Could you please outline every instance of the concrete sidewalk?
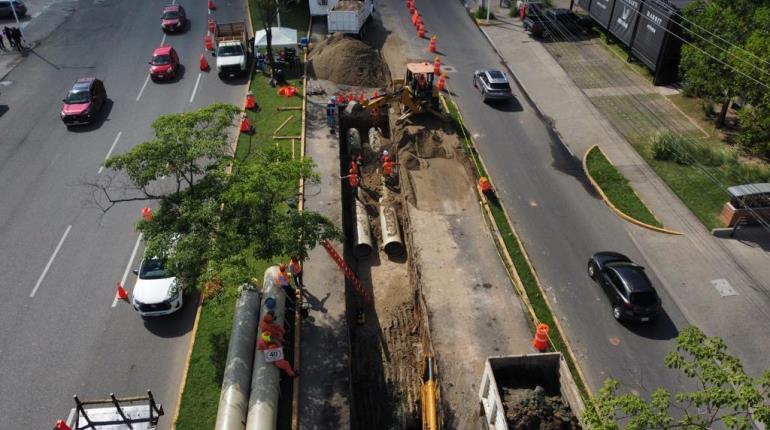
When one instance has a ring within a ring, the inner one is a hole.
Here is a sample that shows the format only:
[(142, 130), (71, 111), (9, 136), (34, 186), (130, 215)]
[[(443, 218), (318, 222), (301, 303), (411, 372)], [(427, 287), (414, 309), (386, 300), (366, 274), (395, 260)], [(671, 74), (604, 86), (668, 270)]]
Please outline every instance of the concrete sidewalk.
[[(682, 236), (671, 236), (628, 225), (628, 232), (668, 292), (690, 322), (700, 327), (708, 334), (722, 337), (735, 355), (741, 358), (747, 370), (755, 374), (767, 369), (766, 358), (770, 352), (770, 336), (764, 328), (770, 324), (770, 260), (767, 254), (768, 232), (755, 232), (761, 238), (749, 243), (713, 237), (700, 222), (639, 155), (619, 131), (627, 127), (635, 127), (640, 118), (617, 116), (605, 117), (585, 92), (574, 81), (582, 78), (567, 73), (543, 44), (531, 38), (523, 31), (518, 18), (508, 18), (508, 10), (493, 6), (493, 11), (498, 19), (492, 25), (480, 27), (525, 92), (543, 116), (548, 119), (566, 147), (579, 158), (594, 144), (598, 144), (611, 160), (626, 176), (634, 189), (667, 228), (686, 233)], [(651, 84), (629, 75), (631, 71), (623, 67), (614, 67), (610, 70), (602, 69), (606, 87), (615, 87), (598, 93), (595, 89), (589, 96), (598, 98), (613, 95), (654, 94), (660, 91)], [(680, 117), (669, 127), (681, 132), (688, 119)], [(605, 50), (600, 61), (623, 61)], [(597, 59), (576, 58), (589, 66)], [(641, 118), (655, 125), (659, 118)]]

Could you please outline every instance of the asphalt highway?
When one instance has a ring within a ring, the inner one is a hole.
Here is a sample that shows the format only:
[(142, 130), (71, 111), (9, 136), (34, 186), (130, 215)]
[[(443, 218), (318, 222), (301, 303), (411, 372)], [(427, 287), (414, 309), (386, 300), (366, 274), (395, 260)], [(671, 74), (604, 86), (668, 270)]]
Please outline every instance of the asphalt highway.
[[(624, 253), (640, 264), (648, 266), (626, 230), (631, 227), (611, 212), (597, 196), (583, 174), (580, 159), (574, 156), (549, 129), (547, 124), (512, 81), (516, 101), (500, 105), (489, 105), (482, 102), (479, 91), (472, 86), (472, 75), (475, 69), (494, 68), (505, 71), (500, 59), (472, 21), (460, 1), (423, 0), (416, 5), (426, 23), (427, 35), (437, 34), (442, 66), (448, 66), (448, 86), (476, 142), (503, 203), (512, 218), (554, 307), (554, 311), (573, 347), (591, 388), (595, 391), (607, 377), (617, 378), (629, 389), (648, 394), (657, 387), (680, 388), (688, 383), (676, 373), (665, 368), (663, 358), (673, 347), (673, 339), (680, 329), (688, 325), (685, 318), (655, 276), (653, 267), (647, 268), (662, 297), (665, 313), (650, 325), (621, 325), (613, 319), (607, 298), (586, 274), (586, 262), (595, 251), (610, 250)], [(388, 16), (385, 20), (389, 30), (406, 40), (412, 51), (431, 62), (435, 55), (427, 52), (428, 40), (417, 38), (404, 3), (393, 0), (378, 2), (379, 14)]]
[[(173, 316), (143, 320), (127, 302), (115, 302), (115, 282), (124, 281), (130, 293), (136, 279), (129, 269), (137, 268), (143, 247), (134, 228), (144, 202), (122, 204), (104, 213), (89, 205), (89, 192), (82, 184), (109, 173), (99, 166), (108, 155), (121, 153), (152, 137), (151, 122), (160, 114), (196, 109), (216, 101), (243, 104), (246, 79), (223, 82), (212, 72), (199, 72), (198, 63), (209, 14), (205, 0), (183, 0), (191, 26), (181, 34), (163, 36), (159, 19), (164, 1), (128, 2), (117, 0), (82, 0), (70, 8), (71, 15), (32, 51), (5, 79), (0, 110), (0, 313), (0, 427), (17, 429), (50, 428), (56, 419), (65, 418), (73, 405), (73, 393), (84, 399), (105, 397), (112, 392), (119, 396), (141, 395), (150, 388), (167, 411), (160, 428), (170, 428), (187, 353), (196, 305), (195, 295), (187, 294), (184, 308)], [(104, 80), (109, 99), (100, 122), (68, 131), (58, 118), (62, 100), (75, 78), (92, 75)], [(180, 79), (167, 83), (146, 82), (148, 64), (153, 49), (164, 42), (175, 47), (185, 68)], [(217, 9), (211, 13), (218, 22), (246, 20), (245, 1), (216, 1)], [(33, 19), (46, 20), (45, 12)], [(215, 58), (207, 55), (213, 68)]]

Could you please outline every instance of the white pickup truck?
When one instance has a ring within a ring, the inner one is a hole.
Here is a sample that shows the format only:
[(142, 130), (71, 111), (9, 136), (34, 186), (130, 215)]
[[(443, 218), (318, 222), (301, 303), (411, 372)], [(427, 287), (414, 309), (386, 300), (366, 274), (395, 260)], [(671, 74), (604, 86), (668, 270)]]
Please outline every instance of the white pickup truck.
[(244, 22), (235, 22), (231, 23), (216, 24), (215, 40), (216, 44), (215, 54), (217, 58), (216, 63), (217, 72), (220, 78), (226, 78), (245, 74), (248, 70), (248, 48), (246, 27)]
[(363, 36), (365, 29), (364, 25), (374, 12), (374, 6), (372, 0), (340, 0), (330, 8), (327, 17), (328, 33), (340, 32), (354, 35)]

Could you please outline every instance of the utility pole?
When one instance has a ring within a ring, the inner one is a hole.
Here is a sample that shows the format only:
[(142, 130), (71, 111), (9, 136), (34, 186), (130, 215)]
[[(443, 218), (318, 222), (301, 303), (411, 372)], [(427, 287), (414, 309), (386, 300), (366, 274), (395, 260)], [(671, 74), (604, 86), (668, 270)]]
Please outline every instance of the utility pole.
[[(14, 18), (16, 22), (21, 35), (21, 39), (25, 41), (24, 33), (20, 22), (16, 11), (16, 2), (13, 0), (10, 1), (11, 8)], [(22, 47), (24, 46), (22, 43)]]
[(491, 0), (487, 0), (486, 20), (486, 23), (489, 24), (490, 14)]

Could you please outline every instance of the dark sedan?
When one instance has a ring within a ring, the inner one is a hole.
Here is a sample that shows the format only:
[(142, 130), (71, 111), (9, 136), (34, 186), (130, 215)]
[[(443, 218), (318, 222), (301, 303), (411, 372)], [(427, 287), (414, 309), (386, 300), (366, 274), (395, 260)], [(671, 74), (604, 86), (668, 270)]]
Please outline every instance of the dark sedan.
[(630, 321), (647, 322), (654, 318), (661, 310), (661, 300), (646, 273), (644, 267), (637, 265), (624, 255), (613, 252), (598, 252), (592, 256), (588, 263), (588, 274), (604, 291), (610, 301), (614, 318), (619, 321)]

